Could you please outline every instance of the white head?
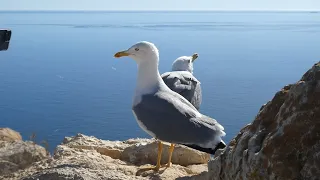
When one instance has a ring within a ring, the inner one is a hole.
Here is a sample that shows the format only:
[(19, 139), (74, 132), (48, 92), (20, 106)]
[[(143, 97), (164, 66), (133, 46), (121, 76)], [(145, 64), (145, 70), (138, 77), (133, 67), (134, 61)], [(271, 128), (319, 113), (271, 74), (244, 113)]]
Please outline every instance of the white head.
[[(159, 73), (158, 68), (159, 58), (159, 54), (158, 50), (154, 44), (146, 41), (142, 41), (135, 44), (128, 49), (123, 51), (117, 52), (114, 56), (115, 58), (119, 58), (124, 56), (128, 56), (136, 61), (138, 65), (137, 83), (135, 93), (134, 104), (140, 101), (141, 95), (155, 92), (158, 88), (162, 87), (163, 81)], [(163, 87), (167, 89), (167, 86)]]
[(196, 53), (195, 53), (191, 56), (182, 56), (178, 58), (173, 62), (172, 67), (172, 71), (190, 71), (188, 72), (193, 73), (193, 62), (198, 58), (198, 54)]
[(157, 48), (153, 43), (145, 41), (142, 41), (135, 44), (128, 49), (123, 51), (117, 52), (114, 56), (114, 57), (119, 58), (124, 56), (128, 56), (135, 60), (138, 64), (142, 63), (151, 62), (158, 64), (159, 58), (159, 53)]

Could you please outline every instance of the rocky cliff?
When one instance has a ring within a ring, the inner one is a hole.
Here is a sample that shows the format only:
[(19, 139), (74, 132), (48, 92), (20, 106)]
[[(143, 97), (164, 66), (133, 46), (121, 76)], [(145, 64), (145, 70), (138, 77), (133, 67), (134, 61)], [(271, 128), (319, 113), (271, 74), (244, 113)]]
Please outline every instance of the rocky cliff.
[[(130, 139), (126, 141), (109, 141), (98, 139), (94, 137), (79, 134), (73, 137), (66, 137), (62, 143), (56, 149), (53, 156), (46, 155), (46, 150), (42, 147), (31, 142), (24, 142), (20, 140), (6, 141), (0, 141), (0, 179), (44, 180), (103, 180), (107, 179), (111, 180), (130, 179), (197, 179), (207, 175), (201, 172), (207, 171), (207, 163), (210, 157), (209, 155), (183, 146), (177, 146), (173, 154), (172, 161), (174, 165), (168, 169), (162, 168), (158, 174), (151, 171), (144, 172), (138, 176), (135, 175), (139, 168), (155, 163), (157, 155), (157, 144), (155, 140), (151, 139)], [(169, 144), (164, 144), (162, 163), (167, 163)], [(6, 137), (11, 140), (10, 135)]]
[(220, 155), (216, 155), (215, 159), (210, 161), (208, 165), (210, 174), (210, 179), (222, 179), (226, 180), (243, 179), (264, 179), (295, 180), (320, 179), (320, 63), (317, 63), (308, 71), (303, 76), (298, 82), (286, 86), (277, 93), (272, 100), (262, 106), (258, 114), (253, 122), (240, 130), (237, 136), (232, 139), (229, 145)]
[[(210, 156), (183, 146), (176, 146), (172, 160), (173, 166), (167, 169), (162, 168), (158, 174), (151, 171), (145, 172), (138, 176), (136, 174), (138, 168), (151, 164), (155, 164), (157, 153), (157, 143), (152, 139), (130, 139), (126, 141), (107, 141), (80, 134), (73, 137), (66, 137), (51, 157), (44, 148), (30, 141), (23, 141), (19, 133), (7, 128), (0, 128), (0, 179), (45, 180), (78, 180), (109, 179), (113, 180), (124, 179), (195, 179), (204, 180), (208, 179), (217, 180), (243, 180), (248, 179), (259, 180), (263, 179), (290, 180), (297, 180), (320, 179), (320, 63), (317, 63), (307, 72), (303, 76), (297, 83), (286, 86), (277, 93), (272, 100), (262, 106), (254, 121), (240, 130), (237, 136), (232, 139), (227, 148), (219, 152), (210, 161)], [(164, 147), (162, 163), (166, 163), (169, 145), (165, 143)]]

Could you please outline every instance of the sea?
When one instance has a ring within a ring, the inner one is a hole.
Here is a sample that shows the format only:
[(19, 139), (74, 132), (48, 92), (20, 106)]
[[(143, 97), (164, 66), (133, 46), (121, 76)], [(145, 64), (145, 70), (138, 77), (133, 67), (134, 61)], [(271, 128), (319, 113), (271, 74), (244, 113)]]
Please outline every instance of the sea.
[(9, 50), (0, 52), (0, 127), (9, 127), (20, 132), (25, 140), (33, 140), (39, 143), (47, 140), (51, 152), (67, 136), (73, 136), (80, 133), (108, 140), (124, 140), (138, 137), (145, 138), (149, 137), (138, 125), (132, 113), (132, 99), (136, 83), (137, 67), (136, 63), (128, 58), (115, 59), (113, 56), (115, 52), (126, 49), (135, 43), (143, 40), (152, 42), (158, 47), (160, 54), (159, 71), (163, 73), (171, 70), (171, 63), (180, 56), (188, 56), (198, 52), (199, 57), (194, 64), (194, 75), (201, 81), (203, 98), (200, 112), (214, 118), (223, 125), (227, 134), (223, 139), (228, 142), (247, 124), (253, 121), (261, 106), (271, 100), (276, 92), (286, 85), (297, 81), (312, 65), (320, 60), (320, 12), (263, 12), (169, 11), (98, 11), (78, 11), (72, 12), (60, 11), (1, 11), (0, 16), (0, 28), (11, 29), (12, 33)]

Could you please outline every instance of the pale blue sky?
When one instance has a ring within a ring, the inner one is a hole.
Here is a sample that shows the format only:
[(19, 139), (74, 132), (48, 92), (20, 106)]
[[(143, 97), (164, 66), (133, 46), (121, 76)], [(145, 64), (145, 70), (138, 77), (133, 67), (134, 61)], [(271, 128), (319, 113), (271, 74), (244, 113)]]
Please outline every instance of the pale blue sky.
[(0, 0), (0, 10), (320, 10), (320, 0)]

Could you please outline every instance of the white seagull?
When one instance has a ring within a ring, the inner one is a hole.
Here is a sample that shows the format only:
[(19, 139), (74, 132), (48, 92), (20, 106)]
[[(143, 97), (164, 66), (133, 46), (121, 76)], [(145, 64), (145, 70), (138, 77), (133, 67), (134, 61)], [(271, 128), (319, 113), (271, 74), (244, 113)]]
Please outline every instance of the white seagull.
[(201, 85), (200, 81), (196, 78), (194, 77), (193, 72), (193, 65), (194, 61), (198, 58), (198, 55), (199, 54), (195, 53), (191, 56), (182, 56), (178, 58), (173, 62), (172, 67), (172, 71), (170, 72), (163, 73), (161, 76), (167, 86), (172, 90), (178, 93), (188, 100), (195, 108), (199, 111), (202, 100), (202, 94)]
[(168, 162), (165, 166), (170, 167), (172, 154), (175, 144), (181, 144), (207, 153), (214, 154), (216, 150), (227, 146), (221, 138), (227, 134), (224, 131), (224, 127), (217, 122), (216, 120), (198, 112), (196, 108), (187, 100), (184, 97), (168, 88), (161, 77), (158, 69), (159, 57), (159, 51), (153, 43), (142, 41), (132, 46), (128, 49), (123, 51), (117, 52), (114, 57), (119, 58), (124, 56), (128, 56), (137, 62), (138, 68), (137, 82), (132, 107), (133, 113), (140, 127), (147, 133), (158, 140), (158, 157), (156, 167), (145, 168), (141, 169), (158, 171), (162, 165), (160, 163), (162, 151), (162, 141), (171, 143)]

